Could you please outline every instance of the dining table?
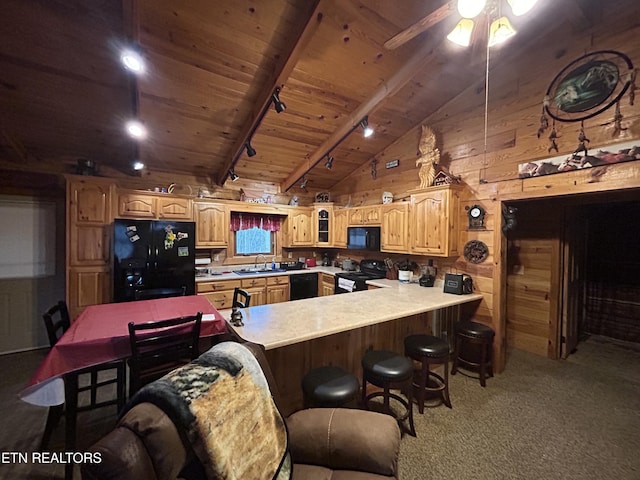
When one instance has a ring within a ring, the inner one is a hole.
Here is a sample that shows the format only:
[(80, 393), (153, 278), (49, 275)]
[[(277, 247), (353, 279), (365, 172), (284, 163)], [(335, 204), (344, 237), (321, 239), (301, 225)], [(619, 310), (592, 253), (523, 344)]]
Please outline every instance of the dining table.
[(128, 325), (131, 321), (136, 324), (193, 315), (203, 312), (200, 337), (209, 337), (227, 332), (227, 324), (224, 318), (208, 300), (205, 296), (192, 295), (128, 302), (93, 305), (87, 306), (50, 350), (19, 396), (24, 401), (33, 405), (48, 406), (64, 404), (64, 375), (88, 367), (129, 358), (131, 353)]

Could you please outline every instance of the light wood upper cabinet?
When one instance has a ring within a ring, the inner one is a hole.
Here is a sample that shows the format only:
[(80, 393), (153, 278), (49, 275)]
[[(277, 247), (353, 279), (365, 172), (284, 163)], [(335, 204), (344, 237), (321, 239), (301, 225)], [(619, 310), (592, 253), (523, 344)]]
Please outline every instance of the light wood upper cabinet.
[(290, 211), (288, 219), (288, 232), (289, 246), (314, 246), (313, 223), (313, 209), (308, 207), (299, 207)]
[(344, 208), (339, 209), (333, 209), (333, 241), (332, 245), (335, 247), (347, 248), (347, 229), (349, 222), (348, 216), (349, 210)]
[(165, 194), (161, 196), (139, 192), (120, 192), (118, 196), (118, 216), (125, 218), (158, 219), (187, 220), (193, 220), (192, 207), (192, 199), (177, 197)]
[(409, 215), (409, 202), (398, 202), (381, 206), (382, 217), (381, 236), (381, 251), (401, 253), (408, 253), (410, 248), (408, 235)]
[(357, 207), (349, 209), (349, 225), (381, 225), (381, 205), (371, 206)]
[(313, 216), (315, 246), (320, 247), (327, 247), (332, 246), (333, 228), (333, 216), (332, 211), (333, 209), (331, 204), (314, 205)]
[(207, 202), (196, 202), (194, 205), (194, 218), (196, 225), (196, 248), (227, 247), (228, 244), (230, 217), (229, 211), (225, 205)]
[(460, 187), (455, 185), (444, 185), (446, 186), (431, 187), (411, 196), (410, 213), (410, 219), (411, 229), (410, 233), (411, 253), (438, 256), (453, 256), (458, 254), (459, 213), (460, 197)]
[(108, 224), (111, 220), (111, 199), (115, 189), (115, 184), (91, 178), (69, 181), (67, 188), (67, 195), (69, 210), (69, 222), (72, 224)]

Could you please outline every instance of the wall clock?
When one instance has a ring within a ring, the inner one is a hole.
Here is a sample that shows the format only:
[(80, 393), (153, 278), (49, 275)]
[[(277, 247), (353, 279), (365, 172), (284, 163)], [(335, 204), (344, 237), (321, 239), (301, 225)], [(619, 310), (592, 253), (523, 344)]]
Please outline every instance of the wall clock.
[(489, 252), (487, 245), (483, 242), (478, 240), (471, 240), (466, 243), (464, 247), (464, 258), (469, 262), (474, 264), (478, 264), (483, 262), (488, 258)]
[(476, 229), (485, 229), (484, 224), (485, 210), (481, 206), (477, 205), (473, 205), (470, 207), (466, 207), (467, 211), (468, 218), (469, 224), (468, 228), (471, 230)]

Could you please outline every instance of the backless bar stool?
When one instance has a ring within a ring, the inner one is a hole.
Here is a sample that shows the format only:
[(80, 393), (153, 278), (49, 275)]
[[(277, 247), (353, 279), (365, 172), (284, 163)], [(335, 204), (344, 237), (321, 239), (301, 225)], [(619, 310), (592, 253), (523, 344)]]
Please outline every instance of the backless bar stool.
[(493, 377), (493, 341), (495, 334), (494, 330), (490, 327), (478, 322), (470, 321), (465, 321), (459, 323), (456, 327), (456, 350), (451, 374), (455, 375), (460, 367), (469, 370), (478, 371), (480, 383), (482, 387), (486, 386), (486, 376)]
[[(396, 418), (402, 430), (407, 431), (411, 436), (416, 436), (413, 418), (412, 386), (413, 372), (413, 364), (409, 358), (394, 352), (370, 350), (365, 353), (362, 359), (363, 374), (362, 397), (363, 408), (369, 410), (371, 400), (382, 395), (384, 411)], [(406, 411), (400, 415), (396, 415), (389, 405), (392, 398), (401, 404)], [(367, 382), (383, 389), (383, 392), (366, 393)], [(407, 400), (390, 391), (392, 387), (399, 388), (406, 393)], [(403, 422), (408, 419), (409, 426), (407, 430)]]
[[(452, 408), (449, 395), (448, 380), (449, 356), (449, 343), (439, 337), (423, 334), (407, 336), (404, 340), (405, 355), (414, 360), (421, 363), (421, 368), (414, 371), (413, 386), (416, 396), (418, 405), (419, 413), (424, 414), (424, 408), (425, 396), (436, 393), (441, 397), (443, 402), (447, 407)], [(443, 365), (445, 372), (441, 375), (430, 370), (430, 365)]]
[(316, 368), (309, 371), (304, 377), (302, 381), (302, 386), (305, 408), (314, 407), (337, 407), (345, 405), (356, 398), (359, 390), (359, 382), (356, 376), (347, 372), (343, 369), (339, 367), (330, 365)]

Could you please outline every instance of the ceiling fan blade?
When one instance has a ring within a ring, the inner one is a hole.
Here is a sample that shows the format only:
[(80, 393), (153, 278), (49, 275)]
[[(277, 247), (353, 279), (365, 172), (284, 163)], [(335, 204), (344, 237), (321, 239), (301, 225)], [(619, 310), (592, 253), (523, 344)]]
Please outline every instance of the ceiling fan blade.
[(450, 14), (454, 12), (455, 8), (454, 1), (452, 0), (447, 3), (404, 30), (400, 32), (384, 43), (384, 47), (388, 50), (392, 50), (402, 45), (416, 36), (430, 28), (450, 16)]

